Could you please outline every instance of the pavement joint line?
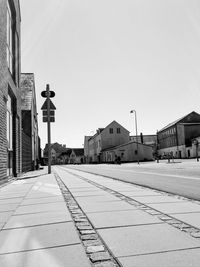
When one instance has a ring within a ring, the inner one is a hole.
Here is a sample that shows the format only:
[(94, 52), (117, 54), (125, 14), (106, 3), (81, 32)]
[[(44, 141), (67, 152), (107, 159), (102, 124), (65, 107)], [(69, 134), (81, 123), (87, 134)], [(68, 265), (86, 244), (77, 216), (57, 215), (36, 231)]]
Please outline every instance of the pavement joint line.
[(11, 211), (13, 214), (10, 215), (8, 219), (9, 220), (5, 222), (1, 228), (0, 231), (2, 231), (4, 227), (12, 216), (13, 216), (14, 213), (14, 211), (15, 211), (19, 208), (17, 207), (20, 207), (21, 204), (32, 189), (33, 188), (35, 184), (32, 184), (25, 194), (23, 194), (25, 195), (20, 197), (21, 199), (21, 200), (16, 207), (16, 209), (13, 211)]
[(162, 224), (165, 222), (158, 222), (154, 223), (144, 223), (139, 225), (135, 224), (126, 225), (112, 226), (99, 227), (95, 228), (99, 230), (104, 229), (108, 229), (121, 228), (125, 228), (133, 226), (137, 226), (140, 227), (138, 226), (153, 225)]
[(28, 252), (36, 251), (40, 250), (44, 250), (63, 247), (73, 246), (80, 245), (80, 243), (71, 243), (73, 244), (69, 244), (54, 246), (44, 247), (40, 248), (36, 248), (25, 250), (16, 251), (3, 253), (0, 253), (0, 256), (12, 254), (14, 254)]
[(35, 203), (20, 205), (24, 207), (25, 206), (32, 206), (45, 204), (56, 203), (63, 203), (63, 200), (60, 200), (58, 201), (43, 202)]
[(41, 224), (26, 226), (16, 227), (12, 227), (4, 229), (2, 229), (2, 231), (13, 230), (19, 229), (30, 228), (38, 227), (43, 226), (41, 227), (48, 225), (60, 224), (72, 222), (72, 220), (70, 221), (62, 221), (49, 223)]
[[(156, 217), (167, 224), (185, 233), (189, 234), (192, 238), (199, 239), (200, 239), (200, 229), (182, 221), (175, 218), (168, 214), (163, 213), (158, 210), (152, 208), (147, 205), (136, 200), (133, 201), (137, 203), (135, 204), (130, 202), (131, 198), (105, 186), (100, 185), (97, 183), (77, 174), (70, 171), (65, 168), (64, 171), (67, 172), (72, 175), (91, 184), (108, 192), (109, 192), (119, 198), (119, 195), (127, 197), (121, 200), (124, 201), (130, 204), (131, 205), (135, 206), (141, 210), (148, 213), (149, 214)], [(170, 219), (168, 220), (162, 220), (162, 216), (168, 217)], [(186, 225), (185, 229), (183, 231), (182, 226), (182, 225)], [(150, 210), (157, 214), (152, 214), (148, 211), (150, 211)], [(170, 221), (175, 221), (175, 223), (170, 223)], [(147, 210), (143, 208), (140, 207), (147, 207)], [(64, 168), (59, 168), (62, 169)]]
[[(73, 195), (69, 189), (62, 180), (61, 178), (56, 171), (54, 171), (54, 175), (57, 182), (59, 186), (65, 200), (68, 208), (73, 220), (78, 234), (81, 242), (85, 250), (86, 255), (91, 265), (95, 267), (95, 264), (100, 263), (104, 263), (107, 261), (112, 262), (110, 263), (114, 265), (112, 266), (121, 267), (123, 266), (118, 262), (117, 258), (112, 254), (112, 253), (99, 235), (91, 222), (81, 208), (73, 196)], [(85, 220), (83, 224), (83, 222), (77, 222), (76, 219), (81, 218), (83, 218), (83, 216)], [(98, 242), (98, 245), (95, 245), (94, 242)], [(83, 241), (88, 241), (88, 243), (87, 243)]]
[(191, 248), (175, 249), (173, 250), (159, 251), (147, 253), (136, 254), (132, 254), (124, 256), (118, 256), (118, 258), (122, 258), (135, 257), (141, 256), (152, 255), (161, 254), (175, 252), (184, 251), (193, 250), (200, 249), (200, 247), (191, 247)]

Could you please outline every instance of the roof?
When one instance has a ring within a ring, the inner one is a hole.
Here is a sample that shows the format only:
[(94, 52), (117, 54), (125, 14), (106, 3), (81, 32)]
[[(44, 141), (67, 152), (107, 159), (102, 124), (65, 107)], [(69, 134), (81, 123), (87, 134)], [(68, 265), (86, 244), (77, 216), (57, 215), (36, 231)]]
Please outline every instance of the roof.
[(35, 92), (34, 74), (32, 73), (22, 73), (21, 76), (20, 89), (21, 87), (21, 106), (22, 110), (31, 110), (32, 108), (32, 100), (34, 96)]
[(78, 156), (84, 156), (84, 149), (82, 148), (72, 148), (72, 152), (73, 150), (77, 157)]
[(189, 116), (192, 115), (198, 115), (200, 118), (200, 114), (199, 114), (194, 111), (192, 111), (192, 112), (174, 121), (166, 126), (157, 132), (165, 131), (164, 130), (169, 128), (179, 123), (180, 123)]
[(101, 133), (107, 128), (110, 127), (111, 124), (114, 123), (118, 124), (119, 126), (128, 132), (129, 132), (129, 131), (116, 121), (114, 120), (104, 128), (98, 128), (97, 132), (92, 136), (88, 139), (88, 141), (92, 139)]

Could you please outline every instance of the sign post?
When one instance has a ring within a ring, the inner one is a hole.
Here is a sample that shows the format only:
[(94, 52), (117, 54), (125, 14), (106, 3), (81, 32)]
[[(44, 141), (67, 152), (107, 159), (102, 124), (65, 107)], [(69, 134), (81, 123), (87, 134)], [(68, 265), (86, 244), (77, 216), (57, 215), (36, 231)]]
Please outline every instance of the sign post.
[(46, 87), (47, 95), (47, 127), (48, 131), (47, 129), (48, 141), (48, 174), (52, 173), (51, 172), (51, 147), (50, 149), (51, 143), (51, 135), (50, 120), (50, 103), (49, 90), (50, 92), (49, 88), (49, 84), (48, 83)]
[(54, 105), (50, 99), (50, 97), (54, 97), (55, 96), (55, 92), (54, 91), (50, 91), (49, 86), (49, 84), (47, 84), (46, 87), (46, 91), (42, 91), (41, 95), (46, 98), (46, 99), (41, 109), (43, 110), (43, 122), (47, 122), (47, 130), (48, 148), (48, 174), (52, 173), (51, 172), (51, 130), (50, 123), (55, 121), (54, 112), (55, 108), (56, 109)]

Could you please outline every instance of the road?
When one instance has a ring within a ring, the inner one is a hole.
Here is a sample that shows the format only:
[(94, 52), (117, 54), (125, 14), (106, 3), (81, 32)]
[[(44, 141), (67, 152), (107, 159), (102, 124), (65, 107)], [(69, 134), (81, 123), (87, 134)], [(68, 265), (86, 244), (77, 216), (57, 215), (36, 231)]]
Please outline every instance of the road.
[(170, 193), (183, 196), (191, 199), (200, 200), (200, 163), (195, 160), (191, 160), (179, 161), (177, 160), (173, 163), (167, 163), (167, 161), (160, 161), (160, 163), (153, 162), (141, 163), (139, 165), (135, 163), (116, 165), (112, 164), (88, 165), (67, 165), (68, 169), (69, 168), (77, 169), (83, 171), (102, 175), (132, 183), (137, 184), (156, 189)]

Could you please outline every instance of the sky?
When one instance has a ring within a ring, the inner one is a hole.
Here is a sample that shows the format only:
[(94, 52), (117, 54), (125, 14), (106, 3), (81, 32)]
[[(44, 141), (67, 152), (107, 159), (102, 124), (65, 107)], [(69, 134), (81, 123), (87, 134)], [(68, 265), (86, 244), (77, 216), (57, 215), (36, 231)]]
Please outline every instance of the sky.
[(36, 89), (39, 126), (39, 133), (43, 148), (47, 141), (47, 124), (42, 122), (42, 116), (41, 107), (45, 99), (41, 97), (41, 91), (46, 90), (46, 84), (50, 84), (50, 89), (55, 91), (56, 95), (52, 100), (56, 107), (55, 122), (51, 124), (51, 141), (60, 143), (72, 148), (83, 147), (84, 135), (95, 135), (96, 129), (105, 127), (114, 120), (129, 130), (131, 135), (135, 134), (134, 113), (129, 112), (136, 109), (138, 133), (153, 134), (171, 122), (193, 111), (200, 113), (200, 0), (76, 0), (20, 0), (21, 10), (21, 56), (22, 72), (34, 73)]

